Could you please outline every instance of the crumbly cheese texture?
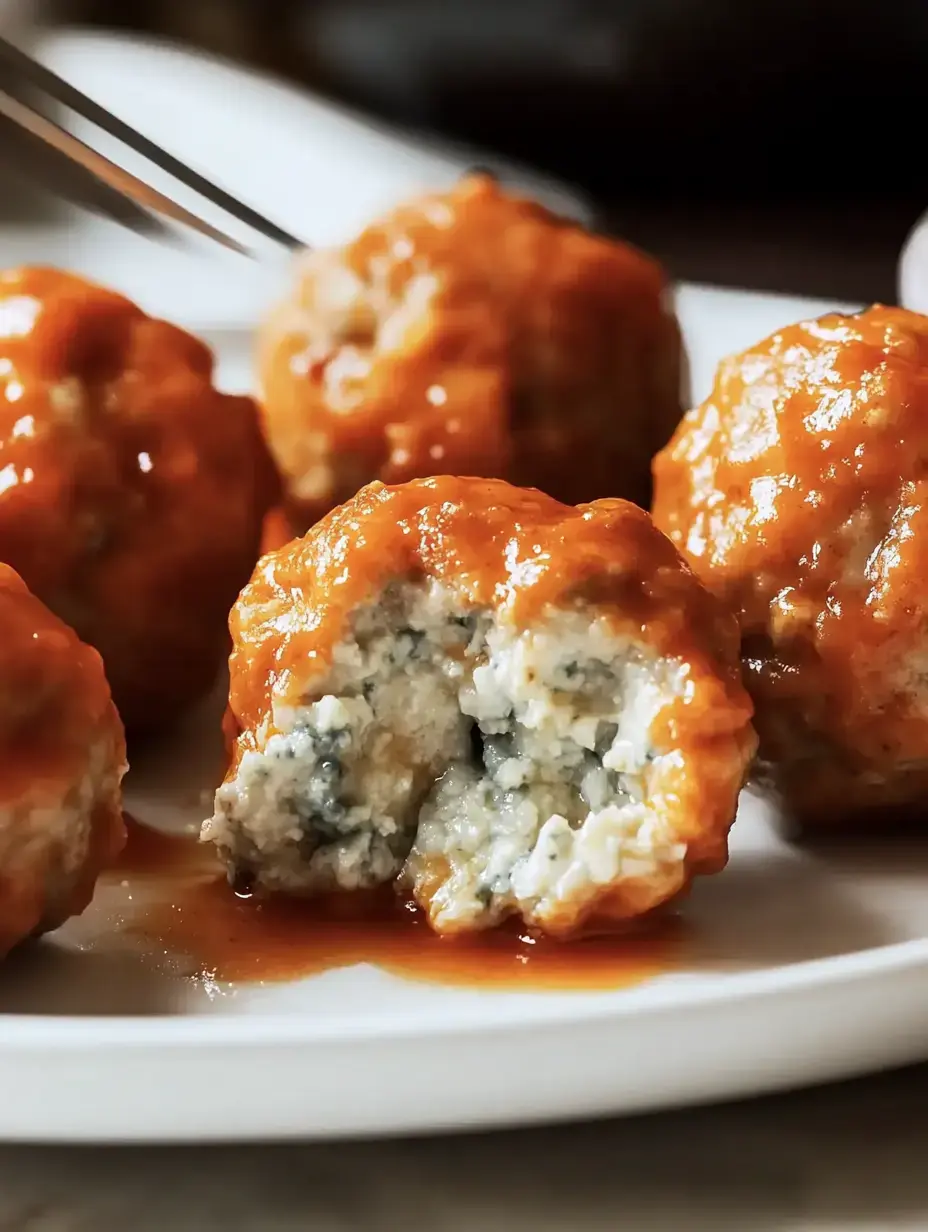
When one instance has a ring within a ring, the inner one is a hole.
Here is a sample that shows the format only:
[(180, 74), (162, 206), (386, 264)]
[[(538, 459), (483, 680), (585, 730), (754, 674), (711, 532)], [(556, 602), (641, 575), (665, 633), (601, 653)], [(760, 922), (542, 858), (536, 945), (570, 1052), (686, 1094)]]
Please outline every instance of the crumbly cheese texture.
[(0, 956), (18, 942), (53, 929), (88, 905), (104, 848), (97, 832), (121, 814), (121, 781), (126, 770), (117, 731), (108, 720), (98, 731), (90, 732), (85, 758), (72, 777), (38, 776), (23, 795), (0, 805), (0, 878), (6, 899), (0, 906)]
[(426, 585), (396, 584), (356, 613), (323, 678), (307, 679), (299, 704), (276, 703), (268, 725), (216, 795), (214, 816), (205, 823), (203, 836), (217, 845), (241, 885), (295, 894), (364, 888), (394, 880), (422, 906), (436, 930), (447, 933), (491, 926), (510, 914), (552, 933), (572, 931), (604, 896), (623, 896), (630, 916), (668, 899), (686, 883), (687, 844), (653, 798), (652, 780), (679, 751), (652, 743), (654, 719), (687, 688), (687, 666), (616, 634), (606, 618), (577, 608), (552, 610), (529, 629), (517, 629), (489, 610), (465, 610), (455, 593), (433, 580)]

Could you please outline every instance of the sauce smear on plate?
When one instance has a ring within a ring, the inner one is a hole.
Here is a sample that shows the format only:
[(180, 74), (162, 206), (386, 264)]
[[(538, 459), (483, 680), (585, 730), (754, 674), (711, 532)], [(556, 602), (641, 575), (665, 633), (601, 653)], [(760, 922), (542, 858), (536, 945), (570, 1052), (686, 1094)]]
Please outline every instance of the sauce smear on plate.
[(129, 840), (116, 873), (132, 885), (148, 882), (144, 903), (127, 927), (146, 942), (193, 960), (198, 971), (212, 980), (253, 983), (286, 981), (358, 963), (368, 963), (412, 980), (513, 990), (595, 990), (628, 986), (667, 972), (677, 964), (681, 940), (678, 920), (670, 915), (638, 933), (602, 934), (566, 944), (530, 934), (516, 924), (460, 938), (443, 938), (432, 932), (420, 910), (386, 890), (310, 901), (241, 897), (232, 890), (208, 851), (192, 837), (166, 834), (128, 819)]

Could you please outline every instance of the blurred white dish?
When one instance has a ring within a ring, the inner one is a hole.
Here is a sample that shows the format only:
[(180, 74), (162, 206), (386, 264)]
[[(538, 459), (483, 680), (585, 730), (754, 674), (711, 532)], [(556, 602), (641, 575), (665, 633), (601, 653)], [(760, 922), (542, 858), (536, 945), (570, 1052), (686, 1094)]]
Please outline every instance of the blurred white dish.
[[(747, 797), (735, 830), (732, 865), (723, 875), (700, 884), (686, 908), (687, 958), (650, 982), (608, 991), (533, 993), (410, 982), (363, 964), (288, 983), (228, 988), (207, 977), (192, 981), (149, 966), (112, 933), (120, 887), (101, 896), (88, 916), (0, 970), (0, 1138), (41, 1141), (189, 1141), (382, 1134), (504, 1124), (632, 1111), (747, 1094), (838, 1077), (928, 1056), (928, 844), (875, 845), (828, 852), (798, 851), (775, 838), (763, 807)], [(678, 301), (700, 396), (720, 356), (796, 317), (821, 312), (824, 303), (683, 287)], [(129, 808), (141, 819), (168, 826), (200, 819), (199, 790), (218, 737), (214, 712), (211, 725), (203, 715), (133, 770)], [(249, 374), (248, 334), (233, 324), (213, 334), (224, 385), (242, 388)]]
[(899, 301), (902, 306), (928, 315), (928, 213), (915, 224), (908, 237), (901, 253), (898, 270)]
[[(33, 34), (28, 48), (41, 61), (180, 158), (313, 245), (343, 242), (384, 210), (424, 189), (451, 186), (469, 166), (490, 166), (504, 182), (574, 217), (589, 219), (587, 203), (567, 188), (480, 150), (423, 146), (419, 141), (385, 129), (279, 81), (170, 45), (124, 37), (65, 31)], [(31, 225), (28, 220), (0, 229), (0, 263), (40, 262), (63, 266), (122, 289), (156, 315), (174, 315), (181, 300), (186, 321), (200, 324), (250, 321), (281, 292), (285, 255), (258, 263), (209, 245), (169, 248), (72, 209), (57, 227)], [(134, 170), (139, 164), (98, 131), (75, 121), (74, 132)], [(152, 180), (189, 205), (192, 199), (162, 179)], [(217, 215), (197, 200), (196, 209), (209, 218)]]
[[(67, 32), (43, 35), (34, 51), (40, 60), (191, 166), (202, 170), (312, 245), (341, 243), (372, 218), (406, 196), (430, 188), (451, 186), (467, 168), (478, 164), (492, 170), (513, 189), (525, 191), (562, 213), (588, 219), (588, 205), (564, 186), (486, 151), (411, 137), (281, 81), (168, 43), (124, 37)], [(97, 130), (83, 124), (73, 131), (86, 139)]]

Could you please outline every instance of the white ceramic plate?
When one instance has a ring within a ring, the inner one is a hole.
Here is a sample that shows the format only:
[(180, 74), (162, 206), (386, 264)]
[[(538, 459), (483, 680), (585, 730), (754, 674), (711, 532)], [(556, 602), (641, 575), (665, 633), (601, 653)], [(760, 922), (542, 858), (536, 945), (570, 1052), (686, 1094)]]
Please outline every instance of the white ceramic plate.
[[(563, 185), (480, 150), (442, 145), (426, 146), (409, 134), (373, 126), (352, 113), (278, 81), (165, 43), (77, 32), (35, 34), (29, 42), (38, 59), (184, 161), (314, 246), (343, 242), (379, 213), (424, 189), (447, 188), (475, 163), (493, 168), (505, 184), (545, 202), (562, 213), (587, 221), (590, 212), (583, 198)], [(40, 259), (119, 287), (153, 313), (176, 317), (179, 302), (188, 323), (250, 321), (278, 295), (286, 255), (267, 250), (260, 264), (208, 244), (157, 246), (110, 223), (73, 210), (63, 213), (59, 225), (36, 224), (25, 202), (22, 219), (10, 218), (6, 201), (0, 201), (0, 250), (5, 264)], [(96, 129), (73, 118), (74, 133), (250, 244), (255, 239), (231, 220), (143, 164)]]
[[(139, 885), (109, 885), (86, 917), (0, 969), (0, 1135), (3, 1139), (137, 1141), (335, 1137), (502, 1124), (639, 1110), (766, 1091), (928, 1057), (928, 844), (878, 844), (825, 852), (793, 849), (776, 839), (763, 805), (746, 797), (735, 830), (732, 864), (723, 875), (700, 884), (686, 907), (686, 959), (651, 981), (616, 991), (539, 993), (485, 990), (406, 981), (364, 964), (278, 985), (225, 987), (208, 978), (188, 978), (171, 958), (153, 963), (115, 931)], [(178, 826), (203, 815), (198, 795), (215, 765), (217, 712), (206, 707), (169, 745), (151, 753), (130, 776), (130, 807), (140, 819)], [(793, 318), (823, 310), (821, 303), (682, 287), (678, 301), (692, 355), (696, 394), (702, 394), (718, 357)], [(232, 328), (216, 333), (224, 385), (239, 387), (248, 380), (247, 334)]]
[[(686, 959), (670, 973), (624, 990), (590, 993), (495, 992), (404, 981), (366, 965), (286, 984), (228, 989), (208, 979), (189, 979), (171, 955), (156, 961), (128, 943), (116, 926), (137, 907), (138, 884), (105, 886), (87, 917), (0, 967), (0, 1138), (42, 1141), (187, 1141), (342, 1136), (495, 1125), (646, 1109), (757, 1092), (852, 1074), (928, 1056), (928, 845), (887, 845), (824, 853), (796, 850), (777, 841), (762, 807), (747, 798), (734, 832), (733, 859), (725, 874), (699, 886), (686, 908)], [(172, 51), (121, 40), (66, 35), (39, 44), (45, 60), (231, 188), (294, 227), (305, 221), (325, 240), (425, 182), (445, 183), (472, 155), (425, 153), (266, 82)], [(77, 215), (51, 232), (26, 225), (0, 232), (0, 265), (27, 259), (67, 264), (120, 287), (157, 312), (181, 316), (216, 344), (224, 386), (243, 389), (250, 382), (247, 332), (240, 327), (274, 291), (279, 271), (152, 248), (136, 238)], [(696, 397), (705, 394), (716, 360), (786, 322), (827, 309), (828, 304), (684, 286), (679, 295)], [(216, 764), (216, 708), (200, 715), (131, 772), (130, 805), (140, 819), (170, 827), (200, 820), (200, 796)], [(239, 119), (235, 142), (221, 141), (232, 107)]]

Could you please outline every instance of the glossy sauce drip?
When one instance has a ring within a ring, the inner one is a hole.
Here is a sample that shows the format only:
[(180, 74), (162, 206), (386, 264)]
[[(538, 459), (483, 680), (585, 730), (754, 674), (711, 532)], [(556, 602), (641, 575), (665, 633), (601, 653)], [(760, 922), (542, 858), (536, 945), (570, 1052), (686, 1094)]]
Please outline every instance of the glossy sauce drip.
[(682, 949), (678, 920), (670, 916), (640, 934), (601, 935), (566, 944), (527, 934), (523, 928), (510, 926), (460, 939), (441, 938), (432, 932), (419, 909), (398, 899), (391, 890), (307, 902), (237, 897), (207, 852), (194, 839), (161, 834), (127, 818), (130, 838), (116, 872), (131, 884), (135, 878), (162, 883), (127, 928), (153, 947), (189, 957), (203, 978), (233, 982), (280, 982), (364, 962), (409, 979), (464, 986), (488, 986), (516, 991), (605, 989), (631, 985), (667, 972), (674, 967)]

